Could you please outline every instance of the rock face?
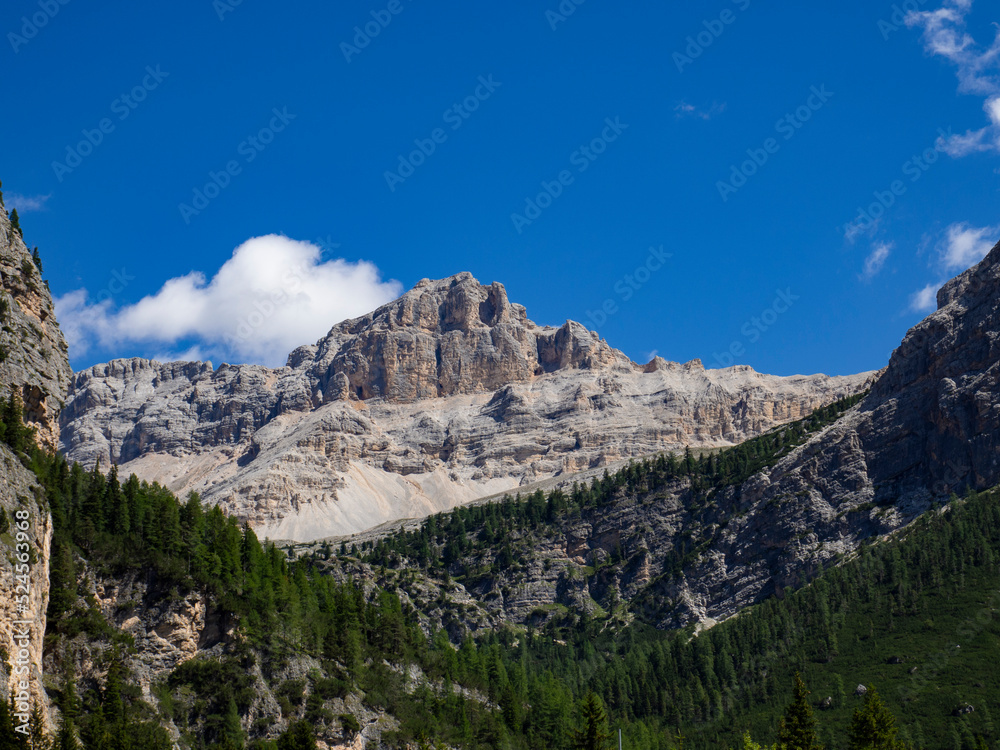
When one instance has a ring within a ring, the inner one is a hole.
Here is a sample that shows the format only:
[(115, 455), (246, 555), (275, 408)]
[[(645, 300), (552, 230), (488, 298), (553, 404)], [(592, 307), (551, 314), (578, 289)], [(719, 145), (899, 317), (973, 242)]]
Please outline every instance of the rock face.
[[(49, 563), (53, 528), (42, 488), (37, 483), (34, 477), (6, 447), (0, 445), (0, 510), (0, 551), (4, 560), (0, 570), (0, 646), (3, 658), (0, 664), (0, 678), (9, 691), (3, 694), (11, 696), (27, 695), (26, 702), (33, 707), (38, 705), (47, 719), (48, 700), (42, 680), (43, 650), (49, 592)], [(22, 691), (22, 682), (28, 686)]]
[(13, 228), (5, 211), (0, 210), (0, 394), (5, 398), (12, 389), (23, 399), (26, 420), (36, 428), (40, 444), (54, 449), (58, 443), (58, 415), (72, 376), (67, 355), (68, 347), (55, 319), (51, 295), (18, 231)]
[(62, 416), (61, 446), (67, 457), (87, 465), (117, 463), (123, 471), (164, 485), (182, 495), (192, 491), (253, 523), (261, 536), (302, 541), (360, 531), (394, 519), (422, 516), (529, 483), (667, 449), (733, 444), (866, 387), (873, 375), (772, 377), (741, 367), (707, 372), (697, 360), (682, 366), (659, 359), (640, 366), (576, 322), (557, 328), (534, 325), (521, 305), (510, 303), (502, 284), (481, 285), (468, 273), (438, 282), (423, 281), (401, 298), (364, 317), (338, 324), (320, 343), (293, 351), (284, 368), (118, 360), (76, 374)]
[[(49, 561), (53, 529), (44, 494), (34, 476), (6, 446), (0, 446), (0, 549), (5, 563), (0, 567), (0, 646), (3, 656), (0, 675), (11, 696), (27, 694), (27, 703), (42, 708), (47, 721), (48, 700), (42, 681), (42, 658), (49, 590)], [(34, 427), (39, 444), (53, 449), (58, 441), (58, 414), (72, 375), (67, 356), (67, 346), (53, 315), (53, 302), (46, 285), (18, 231), (13, 228), (0, 199), (0, 398), (6, 399), (13, 391), (23, 402), (26, 421)]]
[(724, 618), (746, 605), (800, 581), (803, 574), (835, 563), (836, 555), (851, 552), (864, 540), (897, 530), (954, 493), (987, 489), (1000, 484), (1000, 244), (981, 263), (945, 286), (939, 295), (939, 309), (909, 331), (863, 402), (770, 469), (755, 476), (719, 504), (738, 511), (711, 549), (686, 575), (686, 581), (675, 594), (689, 603), (689, 619)]
[[(891, 534), (952, 495), (1000, 486), (1000, 244), (979, 265), (944, 287), (939, 298), (940, 308), (909, 332), (863, 401), (766, 470), (699, 502), (685, 480), (631, 494), (623, 492), (611, 503), (584, 513), (565, 515), (539, 533), (517, 533), (461, 562), (451, 571), (488, 569), (506, 544), (512, 546), (515, 562), (508, 568), (469, 583), (468, 592), (494, 619), (535, 625), (560, 605), (575, 611), (589, 611), (617, 600), (629, 602), (661, 627), (678, 627), (691, 623), (709, 625), (786, 589), (856, 551), (863, 542)], [(411, 522), (371, 531), (347, 542), (350, 546), (416, 525)], [(662, 575), (690, 549), (700, 549), (678, 575)]]

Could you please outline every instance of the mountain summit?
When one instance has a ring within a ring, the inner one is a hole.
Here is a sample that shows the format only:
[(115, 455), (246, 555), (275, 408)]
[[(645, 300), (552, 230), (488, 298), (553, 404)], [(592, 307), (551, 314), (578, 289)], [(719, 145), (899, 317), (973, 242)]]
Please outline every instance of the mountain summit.
[(423, 516), (485, 496), (663, 450), (734, 444), (864, 388), (872, 375), (773, 377), (742, 367), (708, 371), (697, 361), (682, 365), (659, 359), (638, 365), (577, 322), (549, 328), (531, 322), (524, 307), (510, 302), (502, 284), (483, 285), (466, 272), (440, 281), (422, 281), (399, 299), (365, 316), (337, 324), (319, 343), (294, 350), (283, 368), (118, 360), (76, 374), (62, 416), (61, 446), (69, 458), (87, 465), (117, 463), (123, 472), (163, 484), (181, 495), (194, 490), (274, 538), (306, 540), (360, 531), (394, 519)]
[(631, 361), (578, 323), (568, 322), (560, 328), (540, 327), (528, 319), (524, 306), (510, 303), (503, 284), (481, 285), (468, 271), (440, 281), (423, 280), (402, 297), (365, 316), (338, 324), (317, 345), (299, 348), (289, 356), (288, 367), (305, 368), (308, 375), (324, 392), (332, 390), (339, 399), (347, 386), (351, 396), (361, 399), (380, 397), (395, 403), (494, 390), (506, 384), (525, 382), (545, 373), (568, 369), (633, 368)]

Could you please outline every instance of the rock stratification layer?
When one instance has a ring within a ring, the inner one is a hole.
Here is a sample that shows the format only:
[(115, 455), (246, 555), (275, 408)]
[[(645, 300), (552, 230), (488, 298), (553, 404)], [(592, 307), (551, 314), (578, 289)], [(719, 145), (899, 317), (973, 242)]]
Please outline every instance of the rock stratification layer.
[(531, 323), (523, 306), (510, 303), (502, 284), (481, 285), (468, 273), (440, 281), (423, 281), (402, 297), (366, 316), (338, 324), (321, 342), (294, 350), (284, 368), (118, 360), (80, 372), (73, 380), (62, 421), (61, 446), (71, 460), (112, 463), (182, 494), (192, 491), (253, 523), (263, 535), (303, 541), (360, 531), (394, 519), (421, 516), (525, 484), (667, 449), (733, 444), (866, 387), (873, 375), (769, 377), (744, 366), (709, 372), (697, 361), (682, 365), (658, 359), (640, 366), (576, 322), (552, 328)]

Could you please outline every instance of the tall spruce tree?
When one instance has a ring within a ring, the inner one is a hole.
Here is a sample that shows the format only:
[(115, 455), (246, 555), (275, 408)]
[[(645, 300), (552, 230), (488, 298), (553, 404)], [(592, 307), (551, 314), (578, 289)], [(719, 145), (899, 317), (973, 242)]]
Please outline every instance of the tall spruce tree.
[(894, 717), (882, 701), (876, 689), (872, 686), (868, 689), (862, 706), (855, 710), (848, 734), (848, 750), (898, 750), (903, 747), (897, 738), (897, 730)]
[(778, 745), (785, 750), (822, 750), (818, 740), (816, 729), (818, 724), (808, 701), (809, 692), (800, 676), (796, 673), (793, 694), (793, 699), (780, 723), (778, 735)]
[(604, 704), (600, 697), (594, 692), (589, 692), (581, 704), (580, 712), (582, 727), (575, 733), (574, 746), (577, 750), (605, 750), (607, 746), (610, 735), (607, 716)]
[(19, 237), (23, 237), (23, 232), (20, 225), (19, 220), (19, 216), (16, 208), (13, 208), (9, 216), (12, 228), (12, 229), (18, 233)]

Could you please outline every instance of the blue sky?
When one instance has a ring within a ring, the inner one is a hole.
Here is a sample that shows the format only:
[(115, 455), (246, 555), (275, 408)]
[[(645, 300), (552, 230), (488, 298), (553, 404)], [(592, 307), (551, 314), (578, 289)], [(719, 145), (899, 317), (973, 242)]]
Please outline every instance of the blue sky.
[(0, 170), (8, 207), (19, 205), (26, 242), (39, 246), (77, 369), (120, 356), (184, 356), (278, 364), (295, 344), (310, 343), (340, 319), (364, 312), (421, 280), (469, 270), (483, 282), (501, 281), (539, 324), (580, 319), (638, 361), (655, 352), (671, 360), (748, 364), (765, 372), (843, 374), (881, 367), (908, 328), (924, 316), (936, 285), (976, 260), (1000, 237), (1000, 91), (995, 13), (983, 0), (909, 0), (907, 17), (893, 3), (851, 0), (835, 4), (769, 4), (756, 0), (623, 4), (597, 0), (490, 5), (416, 0), (265, 3), (258, 0), (180, 0), (158, 3), (10, 0), (3, 11), (4, 160)]

